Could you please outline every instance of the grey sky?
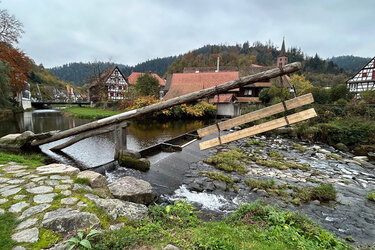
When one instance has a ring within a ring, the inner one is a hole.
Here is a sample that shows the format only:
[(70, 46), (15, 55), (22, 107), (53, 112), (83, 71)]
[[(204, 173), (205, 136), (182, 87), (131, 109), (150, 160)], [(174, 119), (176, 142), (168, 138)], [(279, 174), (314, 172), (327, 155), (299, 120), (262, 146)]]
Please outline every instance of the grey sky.
[(280, 47), (283, 35), (285, 36), (287, 49), (292, 46), (299, 47), (310, 56), (317, 53), (323, 58), (350, 54), (366, 57), (375, 56), (375, 28), (374, 24), (375, 0), (352, 1), (346, 0), (222, 0), (77, 0), (2, 0), (0, 8), (6, 9), (24, 24), (25, 33), (17, 45), (38, 63), (42, 63), (47, 67), (57, 66), (71, 62), (102, 60), (132, 65), (154, 58), (181, 54), (208, 44), (222, 44), (233, 45), (237, 43), (241, 44), (247, 40), (251, 43), (257, 41), (266, 42), (270, 40)]

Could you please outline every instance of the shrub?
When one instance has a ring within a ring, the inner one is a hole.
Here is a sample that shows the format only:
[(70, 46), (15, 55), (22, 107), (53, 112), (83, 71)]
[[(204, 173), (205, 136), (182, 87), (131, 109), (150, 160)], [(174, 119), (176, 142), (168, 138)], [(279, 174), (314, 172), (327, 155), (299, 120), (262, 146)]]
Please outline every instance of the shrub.
[(320, 185), (316, 187), (311, 190), (311, 199), (314, 200), (325, 201), (336, 200), (336, 191), (332, 184), (320, 184)]

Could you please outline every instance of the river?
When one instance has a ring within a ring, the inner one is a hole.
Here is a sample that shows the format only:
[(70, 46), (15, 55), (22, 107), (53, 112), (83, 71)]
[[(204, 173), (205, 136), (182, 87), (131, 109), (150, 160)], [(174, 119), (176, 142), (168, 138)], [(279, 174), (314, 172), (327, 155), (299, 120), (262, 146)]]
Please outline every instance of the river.
[[(211, 121), (205, 120), (172, 120), (162, 121), (154, 119), (130, 120), (130, 125), (127, 129), (127, 145), (128, 149), (137, 150), (143, 149), (185, 133), (203, 127)], [(83, 168), (90, 168), (104, 164), (113, 161), (114, 149), (113, 133), (106, 134), (85, 139), (63, 150), (64, 155), (52, 153), (49, 149), (53, 146), (58, 144), (68, 139), (59, 140), (61, 141), (46, 144), (41, 146), (42, 151), (50, 157), (60, 162), (69, 164), (78, 165)], [(59, 109), (41, 109), (17, 114), (5, 120), (0, 121), (0, 137), (12, 133), (19, 133), (27, 130), (38, 133), (56, 130), (64, 130), (75, 127), (89, 122), (92, 120), (65, 116)], [(150, 158), (152, 163), (160, 159), (164, 154)]]

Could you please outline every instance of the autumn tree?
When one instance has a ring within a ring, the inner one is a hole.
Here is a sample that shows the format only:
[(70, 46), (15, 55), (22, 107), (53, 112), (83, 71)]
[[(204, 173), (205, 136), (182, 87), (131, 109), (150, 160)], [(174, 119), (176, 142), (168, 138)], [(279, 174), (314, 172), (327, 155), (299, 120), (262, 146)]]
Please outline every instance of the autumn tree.
[(159, 92), (161, 88), (159, 84), (159, 81), (149, 73), (144, 73), (142, 76), (138, 77), (137, 81), (135, 85), (135, 88), (139, 95), (144, 96), (153, 96), (157, 97), (159, 96)]
[(14, 43), (18, 43), (18, 40), (24, 32), (22, 28), (23, 28), (23, 24), (16, 19), (14, 15), (10, 15), (7, 11), (8, 10), (0, 9), (0, 42), (4, 42), (10, 44)]
[(289, 81), (290, 84), (294, 86), (296, 93), (297, 96), (299, 96), (310, 92), (313, 87), (313, 85), (307, 80), (306, 79), (304, 75), (301, 75), (295, 74), (293, 75), (292, 75)]
[(10, 69), (8, 64), (1, 61), (0, 62), (0, 108), (4, 108), (12, 106), (9, 100), (11, 97), (11, 92), (9, 86), (10, 79), (8, 76)]
[(0, 59), (1, 61), (9, 63), (11, 69), (8, 75), (10, 78), (10, 86), (13, 93), (15, 95), (26, 87), (28, 78), (28, 74), (29, 74), (31, 70), (30, 59), (23, 52), (18, 49), (12, 47), (11, 45), (4, 42), (0, 42)]

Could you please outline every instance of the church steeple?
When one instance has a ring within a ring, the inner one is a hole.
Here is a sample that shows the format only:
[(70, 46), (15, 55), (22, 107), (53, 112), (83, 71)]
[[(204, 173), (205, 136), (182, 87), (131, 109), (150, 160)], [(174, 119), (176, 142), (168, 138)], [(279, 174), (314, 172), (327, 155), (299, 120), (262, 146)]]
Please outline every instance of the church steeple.
[(277, 57), (277, 61), (276, 63), (277, 67), (281, 67), (286, 65), (288, 62), (288, 58), (286, 54), (285, 46), (285, 42), (283, 37), (283, 40), (281, 50), (279, 56)]

